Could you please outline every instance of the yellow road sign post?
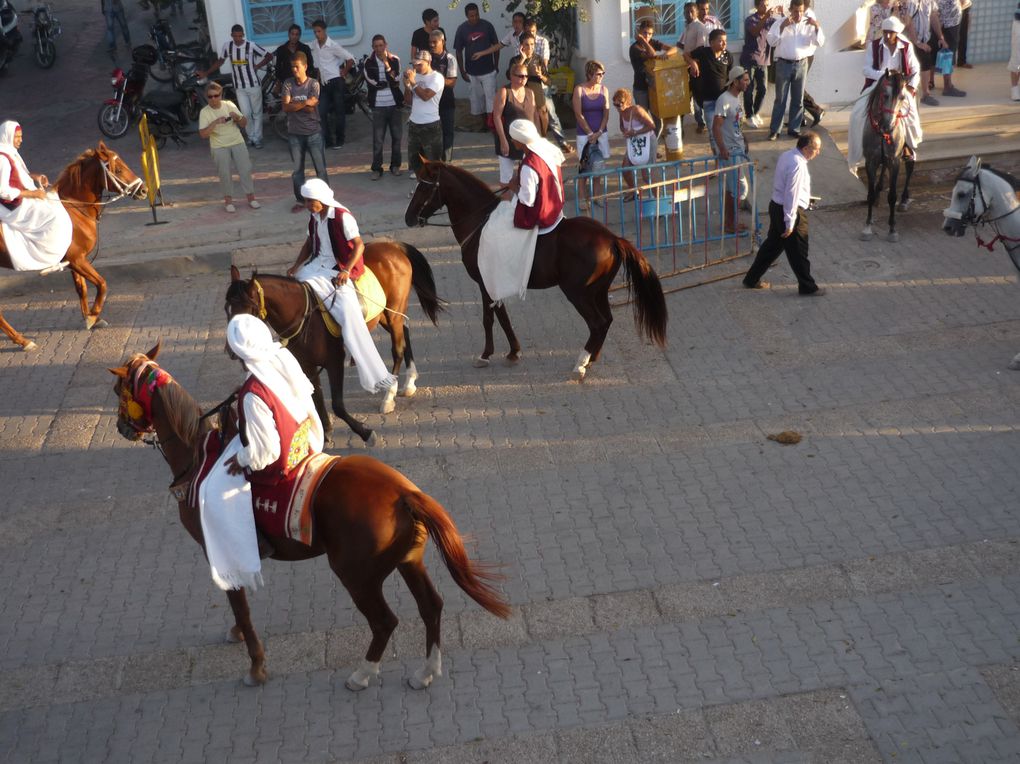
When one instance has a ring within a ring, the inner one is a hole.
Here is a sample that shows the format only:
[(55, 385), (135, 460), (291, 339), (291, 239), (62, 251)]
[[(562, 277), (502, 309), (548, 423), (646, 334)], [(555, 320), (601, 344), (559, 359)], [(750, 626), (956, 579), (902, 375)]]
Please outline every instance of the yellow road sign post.
[(160, 182), (158, 149), (148, 127), (147, 115), (143, 115), (139, 124), (139, 132), (142, 146), (141, 163), (144, 180), (146, 184), (148, 198), (154, 221), (146, 225), (155, 225), (164, 224), (169, 221), (158, 221), (156, 213), (156, 202), (158, 197), (160, 206), (165, 206), (161, 190)]

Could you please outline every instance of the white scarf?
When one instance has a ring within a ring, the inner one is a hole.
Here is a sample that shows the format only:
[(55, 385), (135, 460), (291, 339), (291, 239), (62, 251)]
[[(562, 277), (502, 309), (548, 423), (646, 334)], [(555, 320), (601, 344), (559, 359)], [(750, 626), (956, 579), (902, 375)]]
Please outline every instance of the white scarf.
[(0, 124), (0, 151), (10, 159), (15, 172), (18, 176), (21, 183), (26, 189), (35, 190), (36, 186), (34, 179), (30, 175), (28, 169), (19, 152), (13, 145), (15, 132), (21, 128), (19, 124), (11, 119)]
[(227, 328), (227, 340), (231, 349), (245, 364), (246, 368), (278, 397), (293, 418), (299, 423), (312, 415), (317, 419), (311, 397), (314, 389), (291, 352), (272, 339), (272, 334), (264, 322), (249, 314), (238, 314), (231, 319)]

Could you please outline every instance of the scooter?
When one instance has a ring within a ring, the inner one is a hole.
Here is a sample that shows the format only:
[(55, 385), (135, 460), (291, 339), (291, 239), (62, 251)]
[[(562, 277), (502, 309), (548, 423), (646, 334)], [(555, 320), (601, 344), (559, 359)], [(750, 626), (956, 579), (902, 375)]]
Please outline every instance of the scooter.
[(197, 40), (185, 43), (177, 44), (171, 27), (167, 19), (158, 18), (150, 29), (150, 38), (153, 43), (156, 54), (156, 60), (152, 66), (150, 73), (154, 80), (165, 83), (173, 81), (175, 77), (175, 71), (180, 62), (194, 62), (206, 64), (212, 53), (207, 44)]
[(0, 72), (4, 71), (14, 57), (23, 38), (18, 27), (18, 16), (13, 6), (6, 0), (0, 0)]
[(33, 10), (33, 40), (36, 63), (43, 69), (51, 68), (55, 62), (57, 53), (54, 41), (63, 33), (59, 20), (52, 14), (52, 9), (50, 5), (39, 4)]
[(98, 119), (99, 128), (104, 135), (113, 139), (124, 137), (131, 125), (139, 121), (143, 113), (147, 116), (150, 132), (154, 136), (158, 148), (163, 148), (169, 138), (179, 145), (184, 145), (184, 136), (190, 133), (185, 129), (189, 121), (186, 113), (188, 96), (183, 90), (179, 91), (156, 91), (145, 94), (144, 89), (148, 80), (150, 67), (156, 60), (155, 49), (147, 44), (136, 48), (132, 51), (133, 65), (127, 73), (119, 67), (111, 74), (111, 84), (114, 88), (114, 98), (105, 101), (99, 112)]

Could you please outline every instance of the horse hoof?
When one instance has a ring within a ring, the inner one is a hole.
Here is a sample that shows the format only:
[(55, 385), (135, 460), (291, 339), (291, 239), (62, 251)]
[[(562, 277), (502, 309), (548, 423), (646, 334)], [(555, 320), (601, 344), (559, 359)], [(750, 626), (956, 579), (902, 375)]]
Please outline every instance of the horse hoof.
[(868, 241), (872, 240), (874, 234), (870, 231), (866, 231), (861, 233), (859, 237), (861, 241)]
[(22, 350), (27, 352), (37, 350), (39, 346), (33, 341), (29, 340), (22, 346)]
[(432, 682), (432, 677), (419, 678), (418, 676), (413, 675), (407, 679), (407, 683), (410, 688), (416, 690), (423, 690), (428, 688)]
[(105, 319), (99, 318), (94, 322), (93, 328), (105, 328), (109, 327), (109, 323)]
[(1020, 370), (1020, 354), (1012, 359), (1007, 368), (1011, 370)]
[(376, 447), (378, 440), (376, 433), (373, 431), (369, 431), (368, 437), (364, 439), (364, 442), (367, 447)]
[(412, 397), (416, 394), (417, 390), (416, 386), (413, 382), (409, 382), (399, 394), (403, 397)]
[(244, 686), (252, 687), (257, 687), (265, 684), (268, 679), (264, 670), (261, 670), (257, 672), (252, 671), (245, 675), (243, 679)]
[(239, 627), (235, 625), (228, 630), (226, 637), (226, 641), (229, 643), (242, 643), (245, 641), (243, 633)]
[(585, 378), (586, 374), (586, 369), (582, 367), (578, 367), (573, 370), (573, 379), (578, 382), (583, 382)]
[(893, 243), (898, 242), (900, 238), (898, 233), (894, 232), (890, 232), (887, 237), (887, 241)]
[(490, 363), (489, 359), (481, 357), (477, 357), (473, 362), (473, 366), (476, 368), (484, 368), (488, 367)]
[(367, 688), (369, 683), (367, 678), (363, 681), (356, 681), (350, 676), (345, 682), (345, 687), (352, 692), (359, 692)]
[(509, 366), (515, 366), (520, 362), (521, 358), (520, 354), (508, 354), (504, 360), (504, 365)]
[(367, 688), (373, 677), (377, 677), (379, 673), (379, 663), (367, 661), (362, 661), (362, 665), (358, 668), (354, 670), (345, 682), (345, 686), (350, 690), (354, 692), (358, 692)]
[(913, 200), (909, 198), (907, 199), (901, 200), (897, 208), (899, 212), (904, 212), (908, 211), (911, 205)]

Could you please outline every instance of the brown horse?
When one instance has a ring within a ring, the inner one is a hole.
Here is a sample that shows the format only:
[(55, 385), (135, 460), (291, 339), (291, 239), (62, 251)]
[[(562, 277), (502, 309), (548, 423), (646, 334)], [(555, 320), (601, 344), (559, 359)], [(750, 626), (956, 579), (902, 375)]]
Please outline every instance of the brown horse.
[[(557, 285), (588, 325), (589, 337), (573, 371), (575, 378), (583, 379), (590, 363), (597, 361), (613, 318), (607, 292), (620, 266), (624, 265), (634, 300), (634, 318), (639, 331), (661, 347), (665, 344), (668, 314), (659, 279), (645, 258), (633, 245), (590, 218), (564, 219), (551, 233), (539, 237), (528, 285), (528, 289), (545, 289)], [(439, 162), (426, 162), (417, 174), (418, 184), (405, 213), (407, 226), (425, 225), (429, 217), (445, 205), (452, 230), (461, 248), (464, 267), (481, 290), (485, 347), (474, 365), (486, 367), (494, 350), (492, 327), (495, 314), (512, 348), (506, 357), (509, 363), (517, 363), (521, 354), (520, 345), (511, 325), (505, 305), (493, 306), (478, 270), (479, 233), (499, 200), (484, 182), (465, 170)]]
[[(336, 461), (320, 484), (313, 502), (314, 541), (309, 547), (291, 539), (272, 537), (273, 560), (296, 561), (326, 555), (331, 567), (369, 623), (373, 636), (363, 662), (346, 680), (349, 690), (364, 689), (379, 670), (379, 662), (398, 620), (383, 597), (383, 582), (397, 568), (415, 599), (426, 630), (426, 663), (408, 682), (415, 690), (427, 687), (435, 676), (441, 675), (440, 632), (442, 600), (429, 577), (422, 559), (427, 538), (433, 538), (454, 581), (477, 603), (500, 618), (509, 616), (509, 605), (488, 582), (496, 578), (486, 565), (469, 560), (460, 534), (445, 509), (396, 470), (369, 456), (349, 456)], [(203, 430), (209, 430), (208, 419), (201, 419), (198, 404), (177, 382), (171, 379), (152, 393), (151, 420), (137, 402), (140, 372), (156, 367), (159, 343), (147, 353), (132, 355), (123, 366), (110, 370), (117, 378), (114, 389), (119, 399), (118, 432), (128, 440), (138, 441), (147, 433), (155, 433), (155, 441), (179, 484), (196, 471), (196, 447)], [(254, 629), (244, 589), (226, 592), (235, 620), (227, 639), (245, 642), (252, 664), (243, 681), (250, 685), (263, 684), (267, 678), (264, 648)], [(185, 502), (179, 503), (180, 520), (190, 535), (205, 548), (200, 515)]]
[[(140, 199), (145, 197), (146, 189), (143, 183), (117, 154), (100, 141), (96, 148), (87, 150), (64, 169), (53, 187), (67, 210), (73, 225), (72, 242), (64, 258), (71, 270), (86, 328), (105, 325), (100, 316), (107, 292), (106, 282), (89, 261), (88, 256), (98, 244), (97, 226), (105, 205), (126, 196)], [(0, 314), (0, 327), (9, 338), (25, 350), (35, 350), (37, 345), (16, 331)], [(0, 233), (0, 267), (11, 268), (11, 260)], [(88, 303), (87, 282), (92, 284), (98, 292), (91, 308)], [(112, 200), (102, 201), (105, 192), (116, 194)]]
[[(316, 408), (327, 433), (329, 421), (319, 380), (321, 370), (325, 369), (329, 378), (333, 410), (363, 441), (374, 443), (374, 431), (348, 413), (343, 402), (343, 380), (345, 353), (343, 340), (330, 334), (309, 290), (293, 278), (258, 273), (248, 280), (241, 280), (239, 271), (232, 266), (225, 307), (229, 318), (237, 313), (250, 313), (263, 319), (287, 344), (313, 385)], [(432, 270), (423, 254), (411, 245), (399, 242), (377, 241), (365, 246), (364, 261), (377, 277), (386, 296), (386, 309), (368, 324), (370, 330), (379, 324), (391, 335), (392, 373), (399, 376), (401, 361), (406, 367), (405, 384), (401, 394), (408, 398), (415, 394), (418, 374), (412, 350), (409, 328), (406, 324), (409, 294), (413, 286), (423, 311), (435, 325), (445, 303), (437, 296)], [(386, 395), (381, 405), (381, 413), (390, 413), (395, 407), (394, 399), (397, 391), (395, 385)]]

